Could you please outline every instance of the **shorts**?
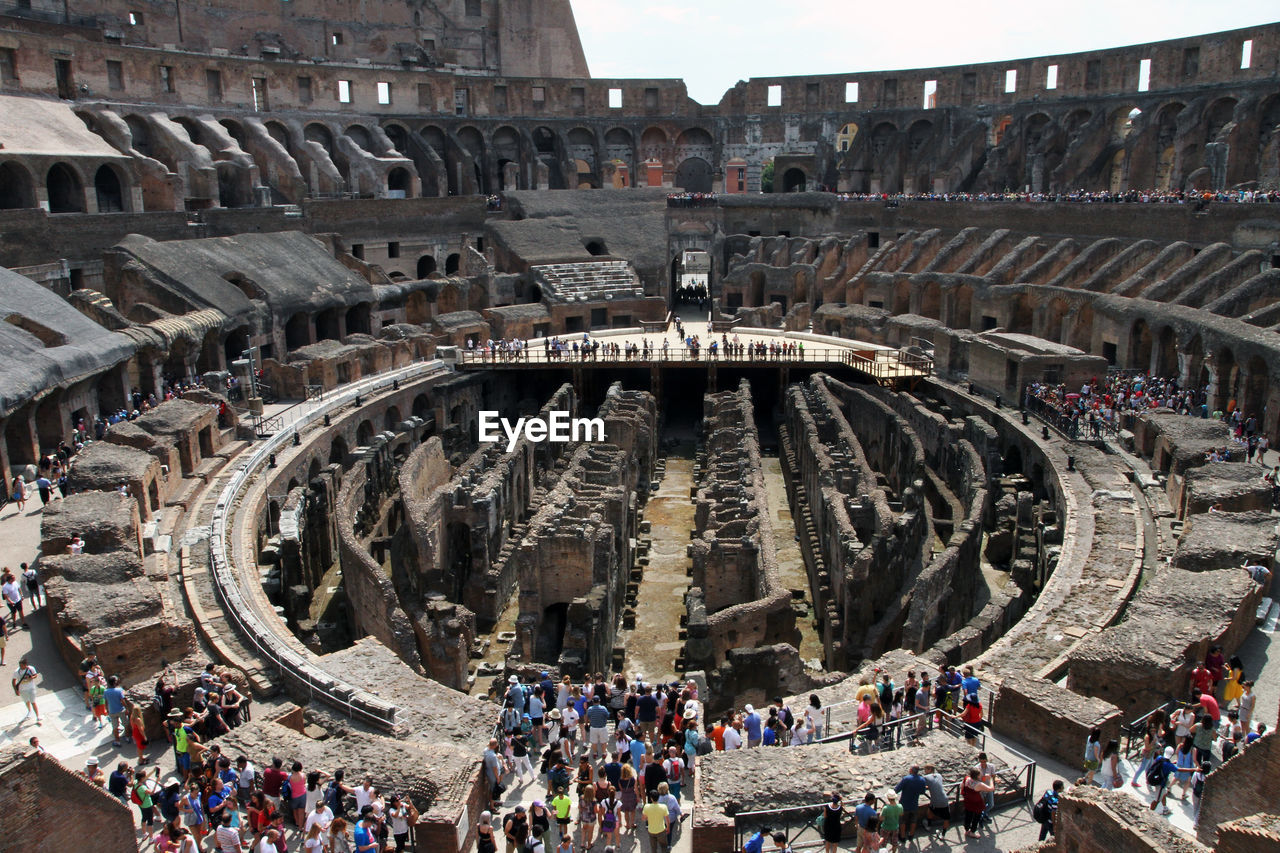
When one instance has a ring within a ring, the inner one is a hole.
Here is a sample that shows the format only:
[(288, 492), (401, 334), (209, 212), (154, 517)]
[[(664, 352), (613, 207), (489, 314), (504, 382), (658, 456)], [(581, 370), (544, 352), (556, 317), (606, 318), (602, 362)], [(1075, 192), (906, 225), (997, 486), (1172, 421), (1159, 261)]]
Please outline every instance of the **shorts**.
[(607, 728), (603, 727), (590, 727), (588, 734), (588, 743), (592, 744), (607, 745), (609, 738)]
[(558, 825), (560, 826), (562, 830), (570, 825), (571, 819), (570, 817), (561, 818), (557, 816), (556, 820)]
[(264, 794), (264, 796), (269, 803), (273, 806), (274, 810), (278, 811), (281, 803), (281, 795), (270, 795)]
[(114, 728), (118, 728), (122, 726), (124, 721), (124, 712), (117, 713), (108, 713), (109, 720)]
[(23, 685), (19, 689), (19, 695), (25, 703), (31, 703), (35, 702), (36, 696), (36, 687), (32, 684), (28, 683)]
[(304, 810), (306, 806), (306, 799), (305, 795), (290, 798), (290, 808), (294, 810)]
[(949, 822), (951, 819), (951, 810), (949, 804), (945, 806), (931, 806), (930, 809), (934, 817)]
[(182, 752), (177, 753), (176, 762), (177, 768), (185, 773), (190, 770), (191, 764), (191, 757), (189, 752)]

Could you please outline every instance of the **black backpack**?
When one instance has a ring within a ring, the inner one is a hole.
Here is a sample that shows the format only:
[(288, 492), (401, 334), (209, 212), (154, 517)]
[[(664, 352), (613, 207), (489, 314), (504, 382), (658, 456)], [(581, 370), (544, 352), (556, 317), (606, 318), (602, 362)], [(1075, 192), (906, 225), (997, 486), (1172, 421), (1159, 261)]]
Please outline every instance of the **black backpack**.
[(1049, 803), (1046, 794), (1034, 805), (1032, 813), (1033, 818), (1037, 823), (1042, 824), (1049, 822), (1052, 818), (1052, 808)]
[(1165, 783), (1167, 775), (1167, 769), (1164, 763), (1164, 759), (1160, 758), (1155, 760), (1146, 773), (1146, 781), (1148, 785), (1155, 787), (1163, 787)]

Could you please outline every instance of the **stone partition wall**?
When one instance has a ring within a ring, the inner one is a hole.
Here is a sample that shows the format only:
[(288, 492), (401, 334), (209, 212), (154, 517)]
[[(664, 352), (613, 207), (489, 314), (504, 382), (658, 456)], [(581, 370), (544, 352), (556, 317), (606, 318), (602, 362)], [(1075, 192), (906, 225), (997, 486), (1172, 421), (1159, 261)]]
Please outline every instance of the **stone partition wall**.
[[(343, 584), (355, 635), (370, 634), (417, 671), (424, 671), (413, 622), (402, 607), (388, 569), (384, 568), (370, 551), (370, 532), (365, 528), (368, 520), (377, 518), (377, 508), (388, 496), (381, 477), (370, 477), (370, 467), (389, 467), (389, 454), (368, 453), (345, 473), (336, 503), (336, 511)], [(447, 670), (431, 674), (443, 683), (459, 689), (466, 679), (466, 644), (464, 648), (461, 680)]]
[(692, 582), (685, 601), (689, 611), (686, 661), (689, 668), (709, 669), (724, 661), (728, 649), (797, 642), (790, 594), (778, 577), (776, 546), (771, 525), (764, 520), (773, 518), (764, 479), (750, 385), (744, 378), (736, 391), (708, 394), (704, 400), (703, 431), (695, 474), (696, 490), (695, 529), (689, 551), (692, 561)]
[(1103, 744), (1112, 739), (1119, 739), (1122, 716), (1120, 709), (1102, 700), (1080, 695), (1049, 681), (1028, 675), (1016, 677), (1006, 677), (999, 687), (995, 697), (991, 722), (993, 732), (1016, 740), (1071, 767), (1080, 767), (1085, 743), (1092, 728), (1101, 727)]
[(1127, 718), (1136, 718), (1172, 699), (1189, 697), (1189, 671), (1206, 656), (1211, 645), (1221, 644), (1229, 657), (1236, 652), (1254, 627), (1262, 591), (1242, 569), (1234, 567), (1200, 573), (1163, 566), (1150, 575), (1126, 608), (1124, 620), (1085, 640), (1070, 653), (1067, 686), (1072, 690), (1112, 702), (1123, 710)]
[(95, 849), (126, 851), (137, 849), (131, 808), (48, 754), (32, 750), (25, 743), (9, 746), (0, 752), (0, 808), (5, 816), (5, 840), (0, 845), (9, 850), (28, 845), (32, 849), (63, 850), (82, 850), (90, 838)]
[(1188, 837), (1149, 809), (1142, 800), (1120, 791), (1104, 791), (1095, 787), (1081, 786), (1072, 788), (1061, 798), (1057, 815), (1057, 829), (1054, 850), (1075, 853), (1209, 853), (1209, 849)]
[(1268, 723), (1268, 733), (1252, 745), (1240, 751), (1229, 760), (1215, 769), (1206, 779), (1197, 834), (1200, 842), (1214, 844), (1216, 828), (1228, 822), (1261, 812), (1276, 813), (1276, 779), (1280, 777), (1280, 737), (1276, 733), (1276, 707), (1255, 709), (1255, 721)]
[(624, 391), (617, 382), (608, 391), (596, 415), (605, 423), (605, 441), (569, 443), (568, 469), (551, 490), (539, 495), (539, 507), (509, 558), (519, 582), (519, 612), (512, 664), (535, 662), (556, 666), (561, 673), (581, 677), (584, 673), (609, 670), (628, 576), (633, 563), (637, 516), (652, 476), (657, 437), (657, 403), (648, 392)]

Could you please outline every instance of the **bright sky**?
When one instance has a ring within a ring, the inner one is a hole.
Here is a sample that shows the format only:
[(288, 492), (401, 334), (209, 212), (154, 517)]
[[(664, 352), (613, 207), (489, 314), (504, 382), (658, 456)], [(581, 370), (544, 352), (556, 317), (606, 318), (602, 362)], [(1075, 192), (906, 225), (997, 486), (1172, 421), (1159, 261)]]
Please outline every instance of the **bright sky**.
[[(691, 96), (704, 105), (716, 105), (729, 87), (750, 77), (858, 72), (964, 64), (1106, 48), (1246, 27), (1280, 19), (1276, 0), (1080, 0), (1052, 5), (1034, 0), (924, 0), (903, 4), (854, 0), (796, 0), (789, 2), (756, 0), (571, 0), (593, 78), (684, 78)], [(1062, 13), (1048, 17), (1041, 12), (1049, 7)], [(1253, 59), (1275, 63), (1275, 57), (1258, 57)]]

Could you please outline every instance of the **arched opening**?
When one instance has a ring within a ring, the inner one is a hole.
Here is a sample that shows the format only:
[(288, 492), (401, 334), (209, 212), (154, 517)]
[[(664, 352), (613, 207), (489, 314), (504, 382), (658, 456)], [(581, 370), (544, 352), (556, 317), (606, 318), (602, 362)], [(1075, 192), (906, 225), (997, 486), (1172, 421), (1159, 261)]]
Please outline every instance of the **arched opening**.
[(713, 173), (711, 165), (700, 157), (691, 157), (681, 162), (677, 168), (675, 179), (676, 186), (689, 192), (711, 193), (713, 185)]
[(1111, 193), (1121, 193), (1125, 188), (1125, 176), (1124, 171), (1126, 151), (1122, 148), (1114, 153), (1110, 160), (1108, 167), (1108, 188)]
[(1237, 104), (1236, 100), (1232, 98), (1222, 98), (1212, 104), (1205, 113), (1206, 142), (1215, 142), (1229, 123), (1234, 120), (1234, 115)]
[(1156, 361), (1153, 369), (1155, 374), (1162, 377), (1178, 377), (1178, 360), (1176, 334), (1172, 326), (1164, 326), (1161, 330), (1158, 338), (1159, 342), (1156, 352)]
[(308, 482), (315, 480), (320, 474), (322, 470), (322, 466), (320, 460), (317, 458), (313, 458), (308, 467)]
[(1064, 319), (1068, 311), (1068, 307), (1065, 300), (1058, 298), (1051, 301), (1046, 312), (1042, 336), (1046, 341), (1061, 342), (1066, 338), (1066, 331), (1064, 327)]
[(102, 213), (121, 212), (125, 211), (125, 198), (120, 178), (114, 168), (105, 164), (96, 171), (94, 180), (98, 211)]
[(384, 431), (395, 431), (404, 418), (401, 417), (400, 410), (395, 406), (389, 406), (384, 413)]
[(563, 649), (564, 634), (567, 624), (568, 603), (556, 603), (545, 608), (536, 640), (535, 660), (542, 661), (557, 661)]
[(1153, 345), (1153, 340), (1151, 332), (1145, 320), (1138, 318), (1132, 326), (1131, 337), (1129, 367), (1145, 372), (1151, 369)]
[(782, 183), (783, 191), (787, 193), (798, 192), (804, 192), (807, 187), (807, 176), (803, 170), (799, 168), (793, 167), (786, 170), (784, 174)]
[(893, 300), (892, 305), (894, 314), (898, 315), (911, 313), (911, 282), (905, 279), (899, 279), (894, 286)]
[(1239, 376), (1239, 369), (1232, 350), (1223, 348), (1218, 354), (1215, 359), (1217, 385), (1216, 390), (1217, 396), (1216, 407), (1226, 412), (1233, 411), (1238, 404), (1237, 391)]
[(408, 151), (408, 131), (402, 125), (391, 123), (384, 126), (383, 130), (396, 151), (402, 155), (406, 155)]
[(423, 291), (418, 290), (409, 294), (406, 300), (406, 323), (417, 325), (425, 324), (430, 317), (427, 296)]
[(391, 170), (388, 174), (388, 191), (392, 198), (408, 198), (411, 194), (412, 178), (409, 171), (406, 168), (398, 167)]
[(21, 164), (14, 162), (7, 162), (0, 165), (0, 209), (9, 209), (32, 208), (36, 206), (34, 190), (34, 183), (29, 172)]
[(286, 346), (287, 350), (294, 350), (311, 344), (310, 323), (310, 317), (304, 312), (300, 312), (290, 317), (285, 326)]
[(66, 164), (56, 163), (50, 169), (46, 178), (46, 186), (49, 204), (50, 213), (75, 213), (84, 211), (84, 195), (82, 183), (77, 173)]
[(1247, 373), (1244, 384), (1242, 399), (1242, 416), (1246, 419), (1250, 417), (1258, 418), (1263, 415), (1269, 390), (1269, 372), (1265, 362), (1260, 356), (1254, 356), (1249, 360)]
[(835, 143), (837, 152), (842, 153), (847, 152), (851, 147), (858, 134), (858, 124), (850, 122), (841, 127), (837, 134)]
[(1023, 473), (1023, 463), (1020, 450), (1017, 445), (1010, 444), (1006, 449), (1002, 459), (1003, 474), (1008, 475)]
[(604, 240), (599, 238), (589, 240), (585, 243), (585, 247), (589, 254), (593, 256), (604, 256), (608, 255), (608, 250)]
[(345, 466), (346, 458), (348, 454), (348, 446), (344, 437), (340, 435), (336, 435), (332, 441), (328, 457), (329, 464), (337, 464)]
[(249, 335), (248, 328), (241, 326), (228, 333), (223, 344), (225, 363), (229, 365), (234, 361), (243, 358), (243, 354), (249, 347)]
[(305, 141), (315, 143), (321, 147), (328, 155), (332, 159), (334, 142), (332, 132), (325, 125), (317, 123), (312, 123), (305, 126), (304, 131), (304, 137)]
[(348, 336), (354, 334), (371, 334), (371, 308), (369, 303), (358, 303), (347, 310), (345, 318), (346, 332)]
[(344, 133), (349, 139), (366, 152), (374, 153), (372, 139), (370, 132), (362, 125), (358, 124), (354, 124), (345, 129)]
[(1121, 108), (1112, 113), (1110, 140), (1112, 144), (1122, 144), (1135, 129), (1137, 121), (1142, 112), (1138, 107), (1134, 106), (1127, 108)]
[(337, 340), (341, 338), (339, 322), (339, 308), (333, 307), (324, 310), (315, 316), (316, 341), (331, 340)]
[(460, 268), (460, 253), (451, 253), (446, 257), (445, 275), (453, 275), (458, 273)]
[(469, 526), (462, 522), (455, 521), (449, 523), (446, 528), (446, 553), (444, 563), (448, 570), (453, 589), (453, 600), (459, 600), (462, 594), (462, 590), (471, 573), (472, 568), (471, 533)]
[(219, 123), (225, 128), (228, 134), (242, 150), (245, 150), (246, 141), (246, 137), (242, 127), (237, 121), (230, 119), (222, 119)]
[(363, 447), (369, 446), (372, 442), (374, 434), (374, 428), (372, 422), (366, 419), (361, 422), (358, 426), (356, 435), (357, 445)]
[(417, 262), (416, 271), (418, 279), (426, 279), (437, 270), (436, 258), (431, 254), (427, 254), (420, 257)]
[(431, 416), (431, 408), (428, 396), (425, 394), (418, 394), (415, 398), (412, 405), (412, 416), (425, 420)]

